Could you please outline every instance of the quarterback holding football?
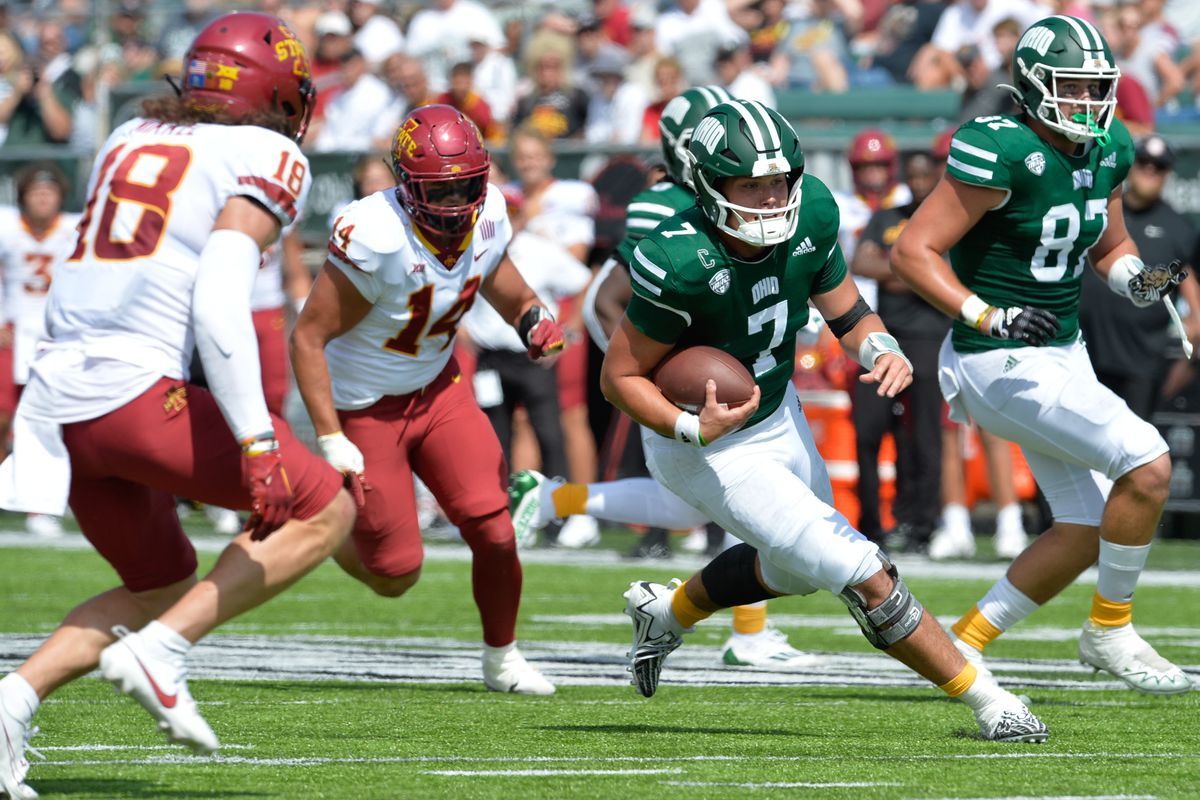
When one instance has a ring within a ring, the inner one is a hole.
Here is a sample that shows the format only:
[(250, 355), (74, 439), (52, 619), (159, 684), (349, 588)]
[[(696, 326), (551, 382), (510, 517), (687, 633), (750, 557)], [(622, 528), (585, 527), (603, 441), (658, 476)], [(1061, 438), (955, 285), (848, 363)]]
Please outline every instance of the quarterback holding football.
[[(785, 595), (828, 590), (844, 601), (868, 640), (972, 708), (984, 739), (1040, 743), (1048, 731), (1021, 701), (965, 661), (878, 549), (833, 508), (830, 481), (791, 384), (796, 332), (808, 321), (810, 298), (845, 347), (867, 370), (861, 380), (877, 384), (880, 395), (894, 396), (911, 382), (911, 365), (858, 292), (838, 246), (839, 212), (827, 186), (804, 171), (804, 158), (794, 128), (776, 112), (752, 101), (735, 100), (717, 105), (696, 125), (688, 150), (698, 205), (670, 218), (639, 243), (630, 262), (634, 295), (607, 351), (600, 380), (607, 398), (641, 424), (648, 466), (657, 481), (744, 541), (720, 554), (683, 584), (664, 585), (635, 581), (625, 595), (634, 630), (630, 669), (641, 694), (655, 693), (663, 661), (694, 625), (719, 609)], [(736, 355), (757, 381), (751, 401), (732, 409), (717, 404), (713, 382), (707, 384), (707, 401), (698, 414), (683, 411), (667, 400), (649, 376), (671, 350), (705, 344)]]

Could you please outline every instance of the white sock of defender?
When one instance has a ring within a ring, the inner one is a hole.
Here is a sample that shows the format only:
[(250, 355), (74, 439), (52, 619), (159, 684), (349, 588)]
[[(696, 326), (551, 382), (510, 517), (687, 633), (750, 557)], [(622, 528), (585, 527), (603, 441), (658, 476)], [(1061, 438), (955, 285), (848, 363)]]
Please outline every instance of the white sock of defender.
[(998, 510), (996, 517), (996, 525), (997, 531), (1011, 530), (1015, 529), (1024, 532), (1024, 527), (1022, 517), (1021, 508), (1018, 503), (1011, 503)]
[(7, 712), (25, 724), (30, 722), (41, 704), (36, 692), (24, 677), (13, 671), (0, 680), (0, 703)]
[(1004, 631), (1032, 614), (1039, 607), (1036, 603), (1013, 585), (1006, 576), (996, 583), (977, 604), (980, 613), (1000, 631)]
[(1096, 592), (1104, 598), (1112, 602), (1125, 603), (1131, 600), (1141, 573), (1147, 560), (1151, 545), (1130, 546), (1118, 544), (1101, 539), (1100, 546)]

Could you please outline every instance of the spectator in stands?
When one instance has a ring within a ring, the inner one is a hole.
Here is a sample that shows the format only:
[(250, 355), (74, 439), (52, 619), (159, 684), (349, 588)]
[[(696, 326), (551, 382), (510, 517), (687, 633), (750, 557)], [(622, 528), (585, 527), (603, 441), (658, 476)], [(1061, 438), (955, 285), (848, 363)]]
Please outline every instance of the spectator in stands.
[(313, 122), (314, 150), (318, 152), (341, 151), (363, 152), (373, 149), (386, 149), (402, 116), (402, 110), (386, 84), (370, 72), (365, 57), (355, 49), (343, 56), (341, 84), (343, 88), (328, 105), (324, 120)]
[(919, 51), (910, 70), (913, 83), (920, 89), (965, 88), (967, 84), (967, 67), (978, 58), (982, 59), (978, 68), (989, 72), (1001, 65), (1001, 57), (993, 37), (994, 26), (1004, 18), (1011, 17), (1017, 21), (1022, 31), (1046, 15), (1045, 9), (1031, 0), (957, 0), (941, 14), (930, 43)]
[(1006, 17), (998, 22), (993, 29), (993, 37), (1002, 60), (999, 66), (987, 73), (983, 57), (977, 57), (968, 68), (969, 86), (963, 97), (963, 106), (959, 117), (962, 122), (981, 116), (989, 116), (1015, 113), (1016, 107), (1010, 89), (1000, 86), (1011, 81), (1013, 55), (1023, 30), (1016, 18)]
[(385, 59), (392, 54), (403, 51), (405, 39), (396, 22), (379, 9), (379, 0), (351, 0), (348, 9), (348, 15), (352, 25), (354, 46), (363, 56), (372, 71), (377, 71)]
[(860, 24), (862, 9), (858, 0), (810, 0), (788, 7), (787, 14), (789, 29), (785, 47), (789, 57), (788, 80), (789, 85), (815, 91), (844, 92), (850, 87), (850, 77), (846, 65), (849, 60), (849, 40)]
[(657, 91), (655, 76), (656, 66), (661, 57), (655, 47), (654, 27), (656, 19), (656, 15), (651, 7), (644, 5), (638, 5), (633, 8), (630, 19), (632, 36), (627, 51), (630, 63), (625, 72), (627, 79), (642, 88), (647, 97), (655, 98)]
[(444, 91), (448, 84), (448, 73), (453, 64), (468, 60), (470, 56), (469, 42), (472, 36), (487, 36), (490, 42), (501, 37), (499, 24), (491, 9), (475, 0), (434, 0), (432, 6), (418, 11), (411, 19), (407, 33), (407, 53), (421, 60), (433, 91)]
[(54, 22), (43, 22), (39, 27), (39, 49), (35, 58), (26, 58), (13, 81), (13, 92), (0, 103), (0, 122), (9, 125), (4, 147), (68, 142), (71, 134), (73, 109), (81, 97), (81, 83), (79, 75), (72, 68), (62, 27)]
[(1143, 29), (1142, 12), (1138, 6), (1130, 4), (1104, 14), (1104, 30), (1121, 71), (1123, 80), (1128, 76), (1135, 78), (1145, 90), (1155, 107), (1161, 107), (1176, 96), (1184, 87), (1184, 72), (1173, 58), (1176, 39), (1159, 25)]
[(660, 138), (659, 123), (665, 106), (675, 97), (687, 88), (680, 63), (672, 57), (661, 57), (656, 63), (654, 75), (657, 99), (647, 107), (642, 123), (641, 142), (645, 144), (657, 144)]
[[(886, 403), (888, 413), (869, 417), (876, 429), (856, 428), (858, 437), (871, 445), (859, 454), (860, 481), (864, 470), (877, 470), (883, 434), (889, 429), (896, 442), (896, 493), (893, 509), (897, 525), (893, 536), (883, 542), (891, 550), (923, 546), (929, 539), (937, 522), (940, 503), (943, 401), (938, 380), (938, 352), (952, 322), (891, 273), (889, 261), (890, 248), (909, 219), (940, 178), (941, 168), (931, 152), (915, 152), (904, 161), (904, 180), (911, 190), (912, 201), (902, 206), (875, 211), (859, 240), (850, 266), (852, 273), (878, 282), (878, 314), (913, 364), (913, 384), (897, 400)], [(873, 400), (857, 389), (855, 384), (855, 407)], [(867, 503), (878, 509), (878, 478), (869, 482), (876, 494)], [(869, 521), (878, 521), (877, 510)]]
[(102, 63), (110, 63), (120, 68), (118, 75), (119, 80), (136, 81), (157, 77), (158, 53), (143, 35), (144, 14), (141, 4), (136, 0), (125, 0), (118, 4), (116, 11), (111, 19), (110, 26), (113, 47), (119, 49), (119, 58), (111, 58), (106, 54), (101, 58)]
[(784, 47), (791, 26), (785, 16), (786, 0), (760, 0), (745, 9), (746, 17), (735, 16), (735, 21), (749, 32), (749, 49), (754, 65), (773, 87), (787, 87), (790, 61)]
[[(1106, 283), (1088, 269), (1081, 288), (1080, 324), (1098, 380), (1127, 402), (1129, 408), (1148, 421), (1158, 401), (1159, 391), (1168, 370), (1167, 350), (1170, 321), (1162, 302), (1138, 309), (1111, 292)], [(1126, 181), (1123, 199), (1125, 223), (1146, 264), (1167, 263), (1177, 258), (1194, 273), (1178, 287), (1189, 308), (1188, 327), (1193, 340), (1200, 334), (1200, 289), (1192, 267), (1200, 263), (1200, 237), (1194, 224), (1164, 201), (1163, 188), (1175, 162), (1175, 152), (1162, 136), (1152, 135), (1136, 142), (1134, 163)]]
[(602, 30), (600, 20), (591, 16), (585, 16), (579, 20), (575, 38), (575, 56), (572, 82), (592, 95), (598, 87), (593, 69), (594, 65), (599, 62), (607, 66), (618, 60), (624, 61), (626, 57), (624, 49), (608, 40)]
[(724, 87), (732, 96), (741, 99), (757, 101), (770, 108), (776, 108), (776, 99), (774, 91), (769, 83), (754, 66), (748, 44), (744, 43), (730, 48), (719, 50), (714, 63), (717, 85)]
[(527, 52), (532, 81), (518, 101), (513, 121), (513, 126), (528, 125), (550, 138), (580, 138), (587, 121), (588, 96), (582, 89), (569, 84), (573, 51), (570, 39), (548, 31), (541, 31), (530, 44)]
[(602, 31), (607, 39), (620, 47), (625, 48), (631, 43), (633, 33), (631, 22), (632, 12), (630, 7), (621, 0), (592, 0), (592, 14), (600, 21)]
[(633, 145), (638, 142), (648, 99), (640, 87), (626, 80), (623, 73), (627, 59), (618, 51), (605, 53), (593, 61), (591, 67), (591, 79), (595, 86), (591, 94), (584, 137), (586, 141), (601, 144)]
[(747, 34), (731, 20), (723, 0), (677, 0), (659, 16), (655, 28), (655, 46), (659, 53), (674, 57), (682, 67), (688, 85), (710, 84), (714, 78), (713, 64), (719, 50), (748, 40)]
[(172, 13), (164, 20), (157, 46), (161, 61), (159, 67), (164, 74), (180, 74), (183, 56), (198, 33), (218, 15), (214, 7), (214, 0), (184, 0), (182, 10), (175, 4), (171, 4)]
[(488, 103), (495, 120), (503, 124), (510, 121), (515, 108), (518, 81), (516, 68), (512, 58), (502, 50), (503, 40), (491, 33), (477, 31), (470, 34), (471, 61), (474, 65), (473, 81), (475, 88)]
[[(342, 89), (342, 59), (353, 49), (352, 26), (348, 17), (340, 11), (329, 11), (317, 16), (313, 28), (317, 41), (310, 64), (312, 82), (317, 91), (312, 120), (314, 125), (319, 125), (324, 118), (326, 107)], [(313, 132), (310, 128), (309, 141), (313, 141)]]
[(863, 67), (872, 66), (883, 68), (895, 83), (908, 83), (911, 79), (909, 71), (916, 59), (917, 53), (929, 43), (940, 18), (947, 5), (945, 0), (899, 0), (886, 11), (878, 26), (873, 51), (865, 60)]
[(462, 62), (453, 66), (450, 73), (450, 89), (436, 98), (435, 102), (452, 106), (460, 111), (476, 125), (489, 143), (495, 143), (503, 141), (505, 134), (504, 128), (496, 121), (486, 100), (473, 90), (473, 64)]
[(398, 113), (403, 115), (410, 109), (434, 102), (435, 96), (430, 91), (430, 85), (421, 61), (413, 57), (401, 54), (394, 54), (385, 60), (383, 67), (383, 78), (397, 99)]

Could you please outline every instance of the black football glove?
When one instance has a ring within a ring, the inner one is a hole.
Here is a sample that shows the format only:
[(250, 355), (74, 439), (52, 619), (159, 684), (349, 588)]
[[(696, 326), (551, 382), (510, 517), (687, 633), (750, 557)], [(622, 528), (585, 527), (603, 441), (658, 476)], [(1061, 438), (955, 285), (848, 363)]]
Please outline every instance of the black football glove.
[(1018, 341), (1030, 346), (1042, 346), (1055, 337), (1059, 329), (1059, 322), (1054, 314), (1046, 310), (1030, 306), (994, 308), (985, 316), (980, 327), (981, 332), (994, 338)]

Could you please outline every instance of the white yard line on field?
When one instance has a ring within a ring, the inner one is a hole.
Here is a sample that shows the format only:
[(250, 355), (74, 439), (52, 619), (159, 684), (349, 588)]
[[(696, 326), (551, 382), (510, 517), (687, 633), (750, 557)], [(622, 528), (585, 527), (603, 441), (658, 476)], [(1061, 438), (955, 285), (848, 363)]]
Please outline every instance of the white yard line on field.
[(888, 787), (900, 786), (900, 783), (888, 782), (747, 782), (689, 781), (682, 781), (665, 780), (659, 782), (663, 785), (681, 787), (727, 787), (753, 789), (810, 788), (855, 788)]
[(605, 770), (583, 769), (550, 770), (544, 769), (514, 770), (436, 770), (426, 771), (422, 774), (451, 777), (547, 777), (570, 776), (620, 776), (637, 775), (680, 774), (683, 770), (679, 768), (669, 769), (625, 769)]
[[(637, 756), (496, 756), (488, 757), (466, 756), (360, 757), (295, 757), (287, 758), (213, 755), (208, 757), (170, 754), (137, 758), (38, 761), (39, 766), (87, 766), (110, 765), (151, 766), (194, 766), (206, 763), (259, 767), (287, 766), (302, 767), (349, 764), (548, 764), (611, 764), (622, 763), (646, 765), (713, 762), (757, 762), (788, 763), (840, 761), (855, 761), (853, 757), (846, 755), (831, 755), (757, 756), (753, 755)], [(898, 762), (1009, 759), (1056, 759), (1060, 760), (1119, 759), (1199, 759), (1200, 754), (1164, 753), (1118, 753), (1096, 752), (1062, 753), (1039, 751), (1015, 751), (991, 753), (887, 756), (868, 754), (860, 755), (857, 760)], [(956, 798), (955, 800), (977, 800), (973, 798)]]
[[(434, 637), (265, 636), (217, 634), (203, 641), (189, 656), (189, 674), (191, 678), (236, 681), (327, 681), (481, 684), (480, 645), (476, 642)], [(674, 653), (663, 671), (663, 686), (736, 686), (929, 687), (921, 678), (887, 656), (872, 652), (817, 652), (807, 666), (786, 672), (722, 665), (720, 647), (689, 645)], [(559, 686), (623, 686), (629, 684), (625, 644), (524, 640), (521, 652)], [(988, 663), (1003, 684), (1029, 689), (1046, 688), (1100, 690), (1123, 688), (1124, 684), (1107, 676), (1092, 678), (1091, 669), (1067, 659), (997, 659)], [(14, 667), (44, 639), (38, 634), (0, 634), (0, 674)], [(1182, 665), (1189, 672), (1200, 675), (1200, 666)], [(524, 698), (522, 702), (540, 702), (535, 698)]]
[(1120, 795), (1057, 795), (1035, 796), (1014, 796), (1008, 795), (997, 797), (975, 797), (969, 798), (961, 797), (931, 798), (912, 798), (908, 800), (1157, 800), (1157, 795), (1132, 795), (1122, 794)]
[[(1006, 573), (1008, 565), (999, 561), (991, 563), (965, 562), (934, 562), (914, 556), (897, 556), (894, 561), (904, 578), (938, 578), (950, 580), (997, 580)], [(521, 558), (524, 563), (616, 568), (628, 573), (642, 565), (632, 564), (617, 551), (539, 550), (521, 550)], [(11, 547), (70, 550), (91, 550), (91, 545), (80, 535), (70, 534), (54, 539), (45, 539), (20, 532), (0, 532), (0, 549)], [(1200, 589), (1200, 570), (1145, 570), (1139, 579), (1139, 585), (1192, 589)], [(425, 558), (429, 561), (471, 561), (471, 552), (465, 545), (442, 545), (425, 543)], [(669, 566), (683, 573), (689, 573), (705, 565), (709, 559), (678, 552), (671, 561), (648, 565), (656, 568)], [(191, 540), (199, 552), (220, 552), (230, 541), (226, 538), (211, 536), (193, 536)], [(1084, 572), (1078, 581), (1095, 584), (1097, 572), (1094, 568)]]

